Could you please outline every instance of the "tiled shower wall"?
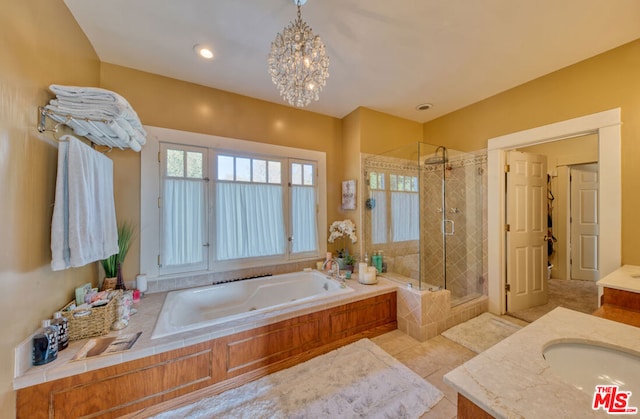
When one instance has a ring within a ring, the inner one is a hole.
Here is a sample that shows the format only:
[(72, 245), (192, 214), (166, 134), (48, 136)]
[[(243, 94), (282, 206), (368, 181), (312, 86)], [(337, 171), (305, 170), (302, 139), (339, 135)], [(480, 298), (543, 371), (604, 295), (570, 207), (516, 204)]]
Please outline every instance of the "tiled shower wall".
[[(444, 287), (444, 266), (445, 258), (443, 251), (445, 244), (441, 232), (443, 217), (451, 221), (446, 223), (447, 231), (454, 233), (446, 237), (446, 260), (447, 288), (451, 293), (452, 306), (482, 295), (487, 295), (487, 216), (486, 193), (487, 186), (486, 163), (486, 151), (471, 154), (467, 153), (451, 157), (444, 170), (442, 165), (423, 165), (418, 169), (418, 163), (397, 158), (377, 155), (365, 157), (363, 167), (365, 180), (369, 171), (384, 171), (420, 177), (420, 225), (421, 233), (419, 241), (377, 246), (365, 245), (370, 255), (373, 250), (383, 250), (389, 272), (416, 280), (421, 280), (423, 287), (436, 286)], [(365, 211), (363, 237), (371, 230), (371, 221), (369, 213)], [(445, 211), (442, 202), (442, 183), (443, 171), (446, 190)]]

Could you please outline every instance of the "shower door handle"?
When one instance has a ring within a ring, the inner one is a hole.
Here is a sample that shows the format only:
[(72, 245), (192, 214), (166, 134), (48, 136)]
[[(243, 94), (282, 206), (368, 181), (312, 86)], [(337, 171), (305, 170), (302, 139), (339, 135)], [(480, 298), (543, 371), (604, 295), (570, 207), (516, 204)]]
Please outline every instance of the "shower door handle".
[[(447, 236), (451, 236), (454, 235), (455, 229), (455, 224), (453, 220), (448, 219), (444, 219), (442, 222), (442, 233)], [(448, 226), (450, 225), (450, 231), (448, 227)]]

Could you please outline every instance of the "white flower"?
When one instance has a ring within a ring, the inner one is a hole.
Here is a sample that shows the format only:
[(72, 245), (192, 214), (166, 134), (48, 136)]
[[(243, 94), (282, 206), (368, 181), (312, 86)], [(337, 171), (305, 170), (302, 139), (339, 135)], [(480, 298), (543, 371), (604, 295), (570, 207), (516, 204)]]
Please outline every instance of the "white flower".
[(330, 235), (328, 239), (329, 243), (334, 243), (335, 240), (339, 238), (348, 237), (353, 243), (357, 243), (357, 238), (355, 233), (356, 227), (354, 223), (349, 219), (341, 221), (334, 221), (331, 225), (329, 231), (330, 231)]

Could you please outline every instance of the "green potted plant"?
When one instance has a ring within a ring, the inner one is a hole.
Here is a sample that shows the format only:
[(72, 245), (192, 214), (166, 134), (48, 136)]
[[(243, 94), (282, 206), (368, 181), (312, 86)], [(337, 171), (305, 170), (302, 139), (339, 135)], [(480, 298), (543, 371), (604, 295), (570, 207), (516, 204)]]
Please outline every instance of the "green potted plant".
[(122, 276), (121, 267), (124, 261), (134, 236), (134, 228), (129, 222), (123, 222), (118, 229), (118, 244), (119, 252), (101, 261), (105, 274), (102, 289), (126, 289)]
[(353, 273), (355, 263), (356, 263), (355, 257), (347, 253), (346, 253), (344, 257), (344, 268), (352, 273)]

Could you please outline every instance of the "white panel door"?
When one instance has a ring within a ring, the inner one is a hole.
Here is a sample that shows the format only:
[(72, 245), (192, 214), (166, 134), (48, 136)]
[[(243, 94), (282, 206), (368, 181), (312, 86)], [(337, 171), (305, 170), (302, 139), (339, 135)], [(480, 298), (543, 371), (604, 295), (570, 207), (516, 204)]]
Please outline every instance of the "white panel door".
[(507, 287), (507, 311), (516, 311), (544, 304), (548, 302), (547, 287), (547, 243), (545, 239), (547, 228), (547, 202), (546, 183), (547, 169), (546, 156), (516, 151), (511, 151), (505, 154), (508, 167), (507, 173), (506, 220), (508, 227), (506, 234), (507, 253), (506, 257)]
[(599, 220), (598, 207), (599, 195), (598, 164), (586, 164), (582, 165), (571, 166), (571, 252), (571, 279), (591, 280), (595, 281), (599, 279), (598, 255)]

